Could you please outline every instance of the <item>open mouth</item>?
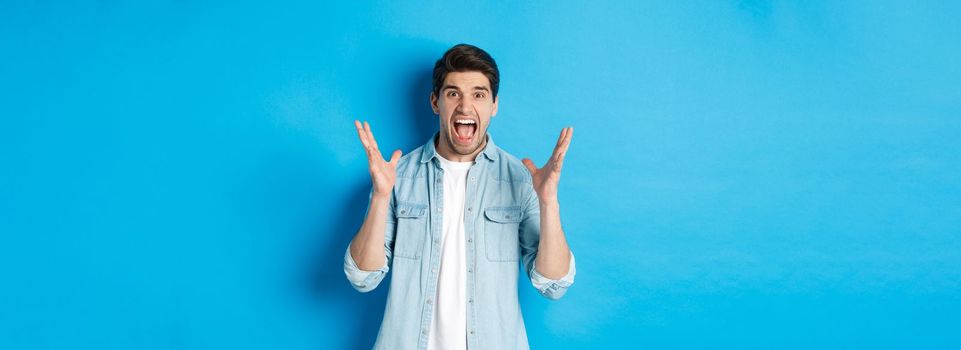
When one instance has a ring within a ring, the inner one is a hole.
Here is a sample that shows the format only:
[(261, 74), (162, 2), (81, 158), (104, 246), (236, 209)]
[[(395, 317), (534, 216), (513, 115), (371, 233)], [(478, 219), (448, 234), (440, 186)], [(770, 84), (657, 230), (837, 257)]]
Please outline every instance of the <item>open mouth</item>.
[(458, 143), (467, 145), (472, 141), (473, 137), (476, 132), (478, 126), (476, 121), (471, 119), (455, 119), (454, 122), (454, 129), (453, 127), (455, 141)]

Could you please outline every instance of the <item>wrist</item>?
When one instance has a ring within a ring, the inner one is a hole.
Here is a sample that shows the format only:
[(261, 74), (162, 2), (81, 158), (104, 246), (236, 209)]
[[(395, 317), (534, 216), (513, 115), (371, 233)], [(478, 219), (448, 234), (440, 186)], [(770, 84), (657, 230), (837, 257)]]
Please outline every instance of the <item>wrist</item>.
[(539, 199), (539, 204), (542, 209), (547, 208), (559, 208), (559, 201), (555, 198), (551, 198), (547, 199)]
[(371, 197), (371, 202), (374, 204), (388, 204), (390, 199), (390, 193), (382, 194), (378, 193), (374, 193)]

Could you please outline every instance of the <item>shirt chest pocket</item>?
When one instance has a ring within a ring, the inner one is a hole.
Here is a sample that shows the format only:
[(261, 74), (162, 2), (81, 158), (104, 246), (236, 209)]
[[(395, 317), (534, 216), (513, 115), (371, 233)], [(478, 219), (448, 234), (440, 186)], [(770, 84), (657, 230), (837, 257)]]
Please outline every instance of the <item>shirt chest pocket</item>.
[(427, 206), (422, 204), (398, 202), (395, 209), (396, 225), (393, 254), (396, 257), (415, 259), (419, 259), (423, 250), (425, 239), (428, 234)]
[(522, 219), (522, 214), (520, 206), (511, 206), (509, 207), (490, 207), (485, 210), (484, 233), (487, 259), (491, 261), (519, 261), (519, 226)]

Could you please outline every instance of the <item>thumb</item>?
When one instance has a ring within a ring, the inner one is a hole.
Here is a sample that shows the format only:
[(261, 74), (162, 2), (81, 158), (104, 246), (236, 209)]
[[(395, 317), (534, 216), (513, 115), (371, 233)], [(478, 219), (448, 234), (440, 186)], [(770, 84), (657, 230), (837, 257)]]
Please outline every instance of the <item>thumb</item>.
[(523, 164), (528, 170), (531, 174), (532, 175), (536, 174), (537, 170), (537, 169), (533, 161), (528, 158), (524, 158), (522, 161)]
[(393, 152), (389, 162), (392, 166), (396, 167), (397, 164), (402, 154), (402, 150), (398, 149)]

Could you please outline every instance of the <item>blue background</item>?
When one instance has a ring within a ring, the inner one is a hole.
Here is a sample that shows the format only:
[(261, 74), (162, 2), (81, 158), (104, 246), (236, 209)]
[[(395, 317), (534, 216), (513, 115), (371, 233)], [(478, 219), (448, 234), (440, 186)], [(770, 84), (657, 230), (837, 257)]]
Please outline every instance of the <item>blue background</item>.
[(497, 58), (502, 74), (500, 110), (490, 129), (498, 144), (515, 155), (544, 163), (562, 126), (576, 127), (560, 190), (563, 222), (578, 263), (577, 282), (559, 303), (544, 299), (526, 282), (519, 291), (530, 340), (534, 348), (959, 348), (961, 311), (961, 4), (954, 1), (911, 3), (888, 1), (737, 1), (565, 3), (290, 3), (279, 5), (233, 2), (218, 5), (181, 1), (57, 3), (3, 0), (0, 17), (0, 349), (355, 349), (371, 347), (383, 314), (387, 284), (366, 295), (352, 290), (342, 273), (342, 253), (363, 219), (370, 182), (352, 119), (370, 119), (382, 148), (409, 151), (426, 141), (438, 126), (428, 106), (431, 66), (446, 48), (461, 41), (479, 45)]

